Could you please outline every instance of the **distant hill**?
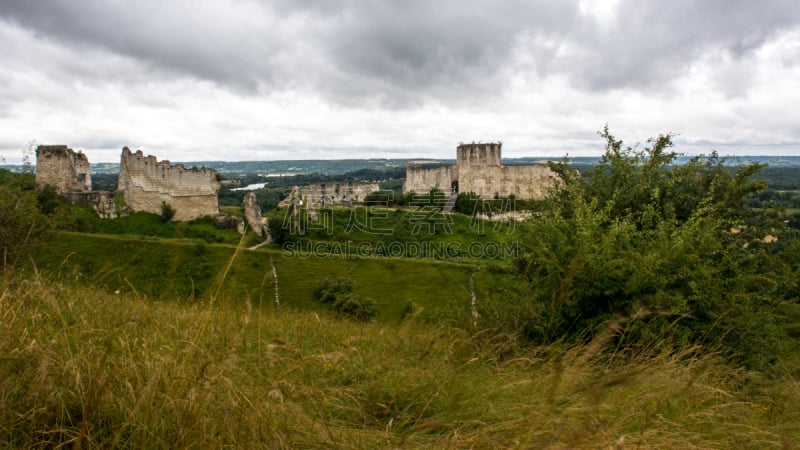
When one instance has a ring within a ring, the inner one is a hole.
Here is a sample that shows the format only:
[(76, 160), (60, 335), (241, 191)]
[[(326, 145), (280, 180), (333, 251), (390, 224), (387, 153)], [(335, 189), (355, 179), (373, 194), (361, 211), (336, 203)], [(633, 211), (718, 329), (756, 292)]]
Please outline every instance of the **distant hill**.
[[(212, 168), (221, 173), (242, 173), (268, 175), (291, 175), (316, 173), (331, 174), (339, 174), (363, 169), (384, 170), (406, 166), (407, 159), (342, 159), (340, 160), (292, 160), (270, 161), (200, 161), (176, 162), (188, 167), (196, 166)], [(765, 163), (773, 167), (800, 167), (800, 156), (757, 156), (749, 155), (747, 156), (730, 156), (728, 162), (732, 165), (745, 164), (753, 162)], [(562, 157), (525, 157), (521, 158), (503, 158), (503, 165), (522, 165), (539, 163), (549, 160), (560, 161)], [(92, 173), (118, 173), (119, 163), (92, 163)], [(574, 164), (583, 165), (590, 165), (598, 162), (600, 157), (570, 157), (569, 161)], [(426, 159), (414, 158), (413, 161), (428, 161), (432, 163), (455, 164), (455, 159)], [(22, 165), (2, 165), (0, 167), (17, 172), (22, 170)], [(682, 156), (677, 159), (680, 164), (689, 160), (691, 156)]]

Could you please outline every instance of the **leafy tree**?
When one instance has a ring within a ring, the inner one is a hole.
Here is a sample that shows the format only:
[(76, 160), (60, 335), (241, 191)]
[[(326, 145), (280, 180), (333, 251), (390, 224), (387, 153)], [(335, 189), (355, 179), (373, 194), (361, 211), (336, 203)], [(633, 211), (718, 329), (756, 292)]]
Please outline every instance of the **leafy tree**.
[(579, 196), (586, 202), (596, 201), (598, 209), (608, 209), (609, 218), (627, 217), (634, 220), (640, 228), (651, 228), (660, 220), (684, 222), (700, 209), (721, 217), (740, 219), (750, 213), (745, 203), (748, 196), (766, 189), (766, 181), (752, 178), (766, 166), (755, 163), (744, 166), (733, 172), (725, 166), (725, 162), (715, 151), (708, 156), (702, 155), (692, 158), (687, 164), (673, 165), (679, 154), (671, 150), (673, 145), (671, 133), (647, 140), (648, 146), (641, 150), (630, 147), (623, 147), (623, 142), (614, 138), (606, 127), (599, 134), (606, 142), (605, 151), (599, 163), (589, 170), (584, 178), (565, 162), (550, 165), (562, 181), (557, 188), (550, 206), (566, 217), (570, 217), (574, 202), (570, 197)]
[(600, 134), (606, 141), (606, 150), (599, 164), (583, 176), (565, 163), (551, 165), (561, 180), (549, 195), (548, 215), (531, 222), (531, 239), (516, 265), (530, 285), (525, 296), (517, 300), (529, 305), (509, 305), (510, 309), (525, 312), (505, 324), (531, 341), (546, 342), (589, 335), (614, 317), (640, 318), (655, 331), (668, 326), (674, 335), (687, 342), (711, 342), (721, 346), (731, 355), (739, 355), (754, 364), (766, 364), (762, 357), (783, 337), (775, 327), (775, 307), (785, 296), (775, 288), (791, 277), (791, 268), (762, 241), (768, 233), (781, 233), (780, 225), (746, 209), (746, 197), (764, 188), (764, 181), (751, 178), (763, 167), (755, 163), (730, 171), (716, 154), (696, 157), (684, 165), (672, 166), (677, 154), (672, 151), (672, 135), (666, 134), (650, 140), (644, 150), (626, 147), (605, 128)]
[(294, 219), (294, 209), (298, 206), (291, 205), (284, 209), (278, 209), (265, 214), (267, 218), (267, 231), (273, 243), (282, 244), (291, 240), (293, 231), (292, 227), (295, 226)]

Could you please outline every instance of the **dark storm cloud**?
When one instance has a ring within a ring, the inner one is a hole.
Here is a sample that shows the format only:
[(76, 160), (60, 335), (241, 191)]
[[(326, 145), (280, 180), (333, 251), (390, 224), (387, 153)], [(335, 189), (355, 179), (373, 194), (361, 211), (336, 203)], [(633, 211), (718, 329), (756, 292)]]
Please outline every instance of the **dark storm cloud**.
[(290, 88), (314, 91), (339, 103), (407, 107), (432, 98), (447, 103), (488, 98), (504, 91), (513, 73), (534, 79), (549, 76), (566, 76), (574, 86), (590, 91), (630, 88), (640, 90), (658, 89), (686, 71), (697, 58), (709, 53), (725, 53), (734, 58), (744, 57), (781, 31), (798, 25), (798, 9), (793, 0), (742, 1), (657, 1), (623, 0), (616, 6), (616, 19), (604, 24), (581, 12), (577, 2), (529, 1), (351, 1), (341, 0), (256, 2), (233, 0), (225, 3), (140, 1), (136, 2), (90, 0), (78, 3), (64, 0), (29, 1), (7, 0), (0, 3), (0, 17), (65, 46), (101, 50), (141, 62), (155, 76), (188, 76), (211, 81), (238, 92), (263, 92)]
[(580, 60), (568, 59), (559, 68), (575, 82), (593, 91), (618, 88), (647, 88), (657, 86), (683, 74), (696, 59), (708, 53), (715, 55), (726, 54), (734, 58), (743, 58), (772, 38), (789, 28), (796, 28), (800, 19), (800, 10), (793, 0), (770, 0), (754, 2), (747, 0), (684, 0), (656, 1), (622, 0), (619, 5), (617, 21), (612, 28), (602, 31), (595, 30), (579, 37), (579, 45), (586, 51), (581, 53)]
[[(426, 2), (401, 3), (391, 2), (375, 3), (365, 8), (352, 8), (342, 19), (342, 27), (336, 31), (340, 39), (333, 40), (327, 51), (341, 72), (355, 75), (359, 81), (358, 87), (366, 87), (365, 95), (371, 91), (388, 93), (403, 98), (413, 98), (416, 93), (431, 93), (438, 97), (453, 99), (474, 96), (479, 98), (490, 92), (497, 92), (508, 74), (515, 46), (521, 33), (532, 28), (547, 34), (564, 34), (568, 24), (576, 20), (578, 13), (576, 6), (561, 2), (476, 2), (472, 4), (461, 2), (439, 2), (434, 5)], [(348, 94), (358, 95), (357, 89), (353, 89)]]
[[(0, 3), (0, 17), (34, 31), (38, 36), (82, 51), (102, 49), (112, 53), (137, 60), (149, 67), (152, 76), (175, 74), (192, 76), (239, 88), (253, 88), (261, 81), (270, 82), (273, 74), (268, 70), (258, 70), (278, 54), (274, 49), (280, 46), (273, 41), (279, 37), (264, 33), (254, 36), (255, 18), (248, 10), (238, 10), (238, 15), (227, 15), (233, 7), (187, 2), (164, 2), (148, 0), (138, 2), (89, 0), (78, 3), (62, 0), (51, 0), (32, 2), (11, 0)], [(240, 23), (244, 18), (252, 22), (248, 24)]]

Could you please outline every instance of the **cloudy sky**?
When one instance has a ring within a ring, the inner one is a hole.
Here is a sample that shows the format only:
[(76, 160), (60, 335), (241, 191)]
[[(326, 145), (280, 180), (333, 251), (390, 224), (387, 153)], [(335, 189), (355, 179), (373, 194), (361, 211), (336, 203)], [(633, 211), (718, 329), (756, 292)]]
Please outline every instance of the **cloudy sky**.
[(717, 150), (724, 154), (800, 154), (800, 8), (795, 0), (495, 0), (382, 1), (376, 0), (137, 0), (1, 0), (0, 5), (0, 156), (9, 164), (18, 163), (26, 143), (65, 144), (88, 153), (91, 162), (118, 161), (121, 147), (130, 146), (172, 161), (355, 158), (453, 158), (458, 142), (503, 141), (505, 157), (599, 154), (603, 144), (595, 133), (608, 122), (613, 134), (632, 144), (664, 132), (679, 133), (677, 150), (692, 154)]

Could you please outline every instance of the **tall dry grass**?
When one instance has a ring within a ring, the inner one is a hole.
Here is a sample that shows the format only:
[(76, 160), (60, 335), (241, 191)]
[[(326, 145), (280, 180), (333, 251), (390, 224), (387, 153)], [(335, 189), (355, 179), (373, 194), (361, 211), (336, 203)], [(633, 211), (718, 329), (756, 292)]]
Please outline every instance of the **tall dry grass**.
[(273, 304), (225, 303), (187, 305), (105, 293), (32, 276), (25, 279), (6, 277), (0, 286), (0, 442), (3, 447), (187, 448), (790, 448), (800, 441), (800, 390), (795, 379), (770, 379), (728, 367), (714, 355), (695, 348), (672, 351), (610, 352), (602, 339), (579, 347), (518, 348), (513, 338), (486, 332), (475, 335), (444, 325), (434, 327), (415, 323), (413, 317), (400, 325), (359, 324), (319, 314), (276, 309)]

